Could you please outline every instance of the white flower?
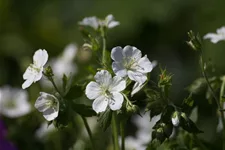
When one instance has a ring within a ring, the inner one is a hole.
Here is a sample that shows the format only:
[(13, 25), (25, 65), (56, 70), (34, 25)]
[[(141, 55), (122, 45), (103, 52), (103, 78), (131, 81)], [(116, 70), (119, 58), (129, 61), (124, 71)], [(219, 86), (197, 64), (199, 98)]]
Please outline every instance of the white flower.
[(15, 88), (12, 88), (8, 86), (3, 86), (5, 87), (0, 88), (0, 114), (1, 114), (7, 117), (11, 118), (15, 118), (23, 116), (27, 114), (31, 111), (31, 106), (29, 102), (27, 101), (28, 99), (28, 95), (26, 91), (24, 90), (19, 89)]
[(95, 29), (96, 31), (98, 29), (99, 25), (99, 19), (97, 17), (93, 16), (92, 17), (88, 17), (84, 18), (81, 22), (77, 23), (80, 25), (87, 26), (89, 26)]
[(77, 53), (78, 48), (77, 47), (75, 44), (70, 44), (66, 46), (62, 55), (59, 57), (55, 59), (54, 58), (51, 64), (53, 65), (51, 65), (55, 76), (59, 78), (62, 78), (63, 74), (67, 74), (65, 75), (69, 76), (71, 72), (73, 74), (77, 72), (77, 67), (73, 62), (73, 61)]
[(212, 43), (216, 43), (222, 40), (225, 40), (225, 26), (222, 27), (218, 29), (217, 28), (217, 33), (209, 33), (204, 36), (204, 39), (210, 39)]
[(139, 91), (143, 86), (142, 86), (147, 79), (147, 73), (152, 71), (153, 67), (152, 63), (149, 60), (146, 54), (143, 58), (141, 51), (135, 47), (130, 46), (126, 46), (122, 49), (121, 47), (117, 47), (113, 48), (111, 53), (111, 57), (114, 61), (112, 64), (112, 68), (114, 72), (117, 76), (124, 77), (128, 76), (130, 79), (136, 82), (133, 88), (131, 95), (133, 95)]
[(85, 93), (88, 98), (94, 101), (92, 105), (94, 111), (98, 112), (97, 113), (105, 111), (108, 105), (111, 109), (112, 110), (119, 110), (122, 106), (123, 100), (124, 100), (123, 96), (120, 92), (125, 89), (126, 85), (126, 82), (121, 78), (117, 76), (116, 76), (112, 78), (111, 74), (107, 71), (106, 70), (102, 70), (98, 72), (97, 72), (94, 78), (95, 78), (96, 82), (91, 81), (87, 86), (86, 89)]
[(112, 14), (108, 14), (110, 15), (107, 15), (105, 19), (103, 20), (100, 19), (95, 16), (89, 17), (84, 18), (81, 22), (77, 23), (80, 25), (87, 26), (89, 26), (95, 29), (96, 31), (99, 27), (103, 26), (107, 28), (113, 28), (119, 25), (120, 24), (119, 22), (114, 20), (114, 18)]
[(24, 89), (28, 87), (33, 83), (35, 83), (35, 82), (40, 80), (42, 76), (43, 67), (46, 63), (48, 59), (48, 54), (46, 50), (42, 50), (40, 49), (36, 51), (33, 57), (33, 64), (29, 64), (31, 65), (28, 67), (23, 75), (23, 79), (26, 80), (23, 84), (22, 87)]
[(109, 28), (113, 28), (121, 24), (119, 22), (114, 20), (114, 16), (111, 14), (110, 14), (106, 16), (105, 20), (101, 21), (100, 22), (101, 25), (106, 27)]
[(37, 129), (35, 133), (35, 136), (40, 139), (41, 139), (45, 138), (48, 134), (55, 131), (56, 129), (53, 124), (48, 125), (48, 124), (49, 123), (45, 122), (41, 124), (40, 128)]
[(44, 118), (49, 121), (53, 120), (58, 116), (59, 108), (59, 102), (57, 98), (53, 95), (43, 92), (40, 92), (40, 96), (38, 98), (35, 103), (35, 108), (39, 110), (38, 111), (43, 113)]
[(173, 125), (175, 126), (179, 126), (180, 121), (179, 120), (179, 112), (175, 111), (172, 115), (172, 116), (171, 120)]
[(137, 139), (138, 139), (143, 143), (141, 144), (146, 144), (150, 141), (152, 140), (152, 131), (155, 129), (152, 129), (158, 120), (160, 120), (161, 116), (161, 114), (154, 117), (150, 119), (149, 113), (146, 113), (141, 117), (137, 115), (132, 118), (132, 122), (136, 125), (138, 129), (136, 135), (137, 133)]
[[(145, 85), (145, 83), (140, 84), (139, 82), (136, 82), (133, 87), (131, 92), (131, 96), (132, 96), (141, 90)], [(157, 65), (157, 61), (152, 61), (152, 68), (156, 67)]]

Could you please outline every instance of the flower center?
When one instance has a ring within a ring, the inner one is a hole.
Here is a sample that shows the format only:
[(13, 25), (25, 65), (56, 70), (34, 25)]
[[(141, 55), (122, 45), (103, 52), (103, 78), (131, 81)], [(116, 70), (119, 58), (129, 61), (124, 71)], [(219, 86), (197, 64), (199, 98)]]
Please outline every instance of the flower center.
[(126, 69), (131, 69), (131, 70), (135, 68), (137, 65), (137, 63), (135, 59), (128, 57), (127, 57), (123, 59), (123, 64)]
[(4, 108), (5, 107), (9, 109), (15, 108), (16, 107), (16, 103), (12, 100), (8, 100), (8, 102), (4, 104)]
[(34, 64), (30, 64), (30, 67), (34, 70), (38, 72), (40, 72), (42, 70)]

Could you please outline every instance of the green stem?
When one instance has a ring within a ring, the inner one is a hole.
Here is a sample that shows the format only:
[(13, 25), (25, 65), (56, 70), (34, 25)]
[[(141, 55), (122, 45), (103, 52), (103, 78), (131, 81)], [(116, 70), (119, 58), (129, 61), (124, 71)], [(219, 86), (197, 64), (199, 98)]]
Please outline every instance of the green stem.
[(92, 149), (95, 150), (95, 146), (93, 138), (92, 133), (89, 126), (87, 121), (85, 117), (81, 116), (81, 117), (83, 121), (88, 134), (92, 145)]
[(102, 53), (102, 63), (104, 67), (106, 63), (106, 38), (104, 29), (102, 26), (101, 30), (102, 42), (103, 46)]
[(119, 149), (118, 135), (117, 119), (117, 115), (116, 112), (113, 112), (112, 115), (112, 126), (113, 138), (114, 146), (114, 150), (119, 150), (120, 148)]
[[(223, 102), (219, 101), (219, 99), (216, 97), (215, 92), (214, 92), (212, 87), (206, 74), (204, 67), (204, 61), (202, 53), (202, 52), (201, 50), (200, 59), (200, 63), (202, 71), (202, 73), (206, 81), (212, 95), (217, 105), (221, 115), (221, 118), (223, 126), (223, 150), (225, 150), (225, 120), (224, 116), (225, 118), (223, 111), (222, 111), (223, 109), (221, 105), (222, 103)], [(222, 83), (223, 88), (222, 86), (221, 88), (220, 95), (220, 99), (221, 100), (222, 97), (224, 93), (224, 85), (225, 83)], [(221, 102), (221, 104), (219, 103)]]
[(125, 126), (124, 121), (121, 121), (120, 126), (121, 142), (121, 150), (125, 150), (125, 129), (124, 131)]

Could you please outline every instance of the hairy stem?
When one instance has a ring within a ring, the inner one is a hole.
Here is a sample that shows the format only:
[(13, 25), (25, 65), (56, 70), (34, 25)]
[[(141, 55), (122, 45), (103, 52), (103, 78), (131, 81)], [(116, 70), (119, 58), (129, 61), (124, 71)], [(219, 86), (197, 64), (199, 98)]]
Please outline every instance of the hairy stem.
[(89, 126), (87, 121), (85, 117), (81, 116), (82, 119), (84, 123), (86, 129), (89, 136), (90, 142), (91, 140), (92, 148), (94, 150), (95, 150), (95, 146), (93, 138), (92, 133)]
[(113, 140), (114, 146), (114, 150), (119, 150), (120, 148), (119, 149), (118, 137), (118, 133), (117, 120), (117, 116), (116, 112), (113, 112), (112, 115), (112, 122), (111, 126), (112, 126)]
[[(217, 98), (215, 92), (214, 92), (212, 87), (206, 74), (204, 67), (204, 60), (203, 55), (201, 50), (200, 59), (200, 64), (203, 76), (205, 79), (212, 95), (216, 103), (221, 115), (221, 118), (223, 126), (223, 150), (225, 150), (225, 121), (224, 114), (222, 110), (223, 109), (221, 105), (222, 103), (221, 101), (220, 101), (223, 95), (221, 95), (222, 94), (224, 93), (224, 85), (225, 83), (222, 83), (221, 91), (220, 92), (220, 99)], [(221, 102), (221, 104), (219, 103)]]
[(121, 121), (120, 126), (121, 142), (121, 150), (125, 150), (125, 129), (124, 131), (125, 126), (124, 121)]
[(103, 46), (102, 51), (102, 63), (104, 67), (106, 63), (106, 58), (107, 60), (106, 55), (106, 38), (104, 29), (102, 26), (101, 30), (102, 42), (102, 48)]

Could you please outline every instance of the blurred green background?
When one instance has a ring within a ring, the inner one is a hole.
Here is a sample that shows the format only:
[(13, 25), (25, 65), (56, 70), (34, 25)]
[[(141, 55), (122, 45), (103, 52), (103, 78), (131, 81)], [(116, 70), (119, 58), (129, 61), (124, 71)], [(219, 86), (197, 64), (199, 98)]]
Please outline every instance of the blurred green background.
[[(14, 87), (21, 87), (23, 81), (22, 76), (27, 66), (31, 61), (31, 57), (36, 50), (40, 48), (48, 51), (50, 58), (59, 55), (66, 45), (72, 42), (82, 46), (83, 40), (78, 28), (78, 21), (81, 21), (84, 17), (95, 16), (102, 18), (109, 14), (113, 14), (116, 20), (120, 21), (121, 25), (109, 31), (107, 42), (107, 47), (110, 51), (114, 46), (119, 46), (132, 45), (142, 50), (143, 54), (147, 54), (150, 60), (157, 60), (160, 65), (164, 68), (165, 66), (173, 75), (173, 84), (171, 96), (178, 105), (188, 93), (185, 89), (188, 85), (201, 75), (198, 65), (198, 55), (187, 46), (185, 42), (187, 39), (187, 32), (191, 29), (197, 32), (202, 36), (209, 32), (215, 32), (217, 28), (225, 25), (225, 0), (122, 0), (57, 0), (0, 0), (0, 85), (10, 85)], [(199, 105), (199, 128), (205, 132), (201, 136), (204, 140), (209, 142), (215, 140), (216, 134), (215, 132), (217, 123), (215, 108), (206, 101), (203, 96), (198, 96), (196, 100)], [(204, 41), (204, 50), (206, 58), (210, 58), (215, 65), (217, 70), (217, 75), (223, 75), (225, 72), (224, 58), (225, 54), (225, 42), (220, 42), (217, 44), (213, 44), (208, 41)], [(19, 141), (16, 141), (17, 145), (23, 150), (31, 148), (27, 146), (18, 145)], [(157, 68), (153, 73), (153, 80), (157, 79)], [(38, 94), (37, 92), (31, 96), (31, 101), (35, 100)]]

